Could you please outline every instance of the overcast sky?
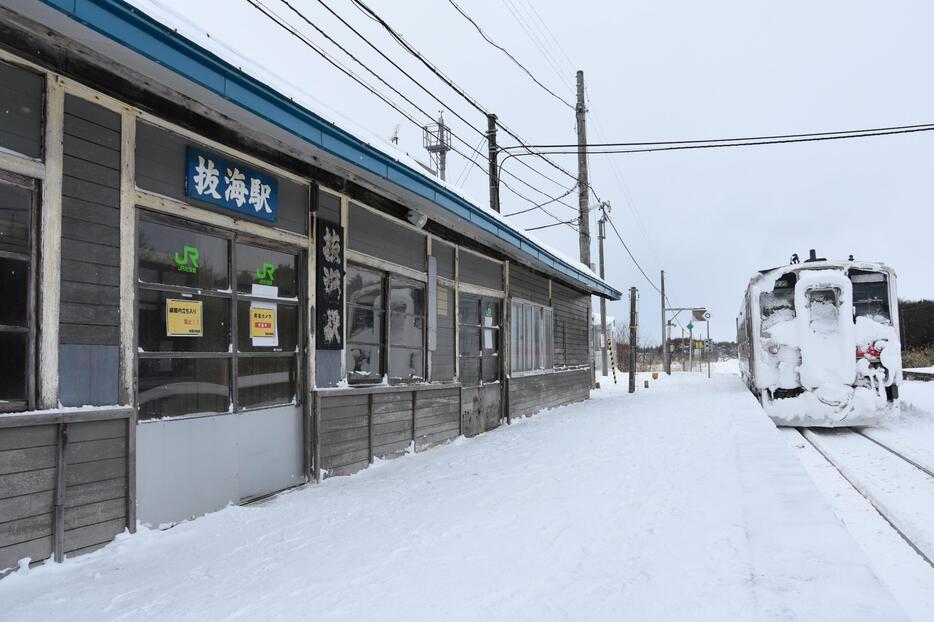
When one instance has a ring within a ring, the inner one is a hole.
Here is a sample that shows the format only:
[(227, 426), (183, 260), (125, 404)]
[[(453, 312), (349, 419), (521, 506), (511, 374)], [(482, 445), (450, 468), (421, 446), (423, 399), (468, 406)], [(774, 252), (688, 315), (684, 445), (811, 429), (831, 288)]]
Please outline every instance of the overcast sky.
[[(926, 0), (900, 1), (707, 0), (572, 2), (552, 0), (456, 0), (483, 28), (561, 97), (573, 101), (574, 70), (584, 69), (590, 103), (589, 140), (621, 142), (692, 139), (842, 130), (934, 122), (934, 4)], [(886, 261), (897, 270), (902, 298), (934, 297), (934, 132), (809, 144), (591, 157), (591, 183), (599, 195), (613, 204), (612, 216), (637, 260), (657, 284), (659, 270), (666, 270), (669, 298), (675, 306), (705, 306), (712, 311), (712, 335), (720, 340), (735, 338), (734, 321), (746, 283), (755, 270), (786, 264), (790, 255), (816, 248), (820, 256)], [(575, 142), (575, 113), (539, 88), (500, 52), (488, 45), (446, 0), (366, 0), (367, 4), (477, 100), (531, 144)], [(388, 139), (399, 123), (400, 149), (426, 161), (419, 129), (273, 24), (243, 0), (226, 1), (158, 0), (227, 44), (375, 134)], [(348, 0), (324, 1), (476, 128), (486, 127), (483, 116), (426, 70)], [(435, 114), (442, 107), (373, 52), (315, 0), (291, 0), (294, 6), (425, 110)], [(639, 287), (642, 331), (648, 340), (657, 342), (660, 332), (659, 297), (608, 231), (607, 279), (618, 288)], [(422, 116), (377, 82), (276, 0), (263, 1), (421, 120)], [(511, 161), (505, 167), (550, 195), (561, 194), (574, 182), (541, 162), (535, 167), (558, 183), (549, 182)], [(563, 226), (535, 232), (543, 241), (577, 257), (577, 233)], [(487, 179), (475, 168), (461, 187), (480, 204), (488, 202)], [(476, 147), (482, 137), (446, 112), (454, 132)], [(552, 220), (538, 211), (514, 217), (523, 228), (546, 224)], [(467, 160), (451, 153), (448, 180), (460, 177)], [(503, 189), (504, 213), (529, 206)], [(609, 305), (609, 315), (626, 318), (628, 302)], [(575, 156), (556, 156), (567, 170), (576, 172)], [(569, 208), (556, 204), (551, 211), (565, 219), (575, 216)]]

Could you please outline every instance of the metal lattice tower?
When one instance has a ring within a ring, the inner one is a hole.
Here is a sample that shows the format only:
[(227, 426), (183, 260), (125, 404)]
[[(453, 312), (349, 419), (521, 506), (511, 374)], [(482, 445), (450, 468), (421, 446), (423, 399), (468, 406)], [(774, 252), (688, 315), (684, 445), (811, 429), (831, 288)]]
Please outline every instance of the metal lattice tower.
[(446, 153), (451, 150), (451, 132), (449, 127), (445, 125), (443, 118), (443, 112), (440, 112), (437, 123), (427, 125), (423, 127), (423, 146), (429, 152), (431, 167), (439, 176), (444, 181), (446, 177)]

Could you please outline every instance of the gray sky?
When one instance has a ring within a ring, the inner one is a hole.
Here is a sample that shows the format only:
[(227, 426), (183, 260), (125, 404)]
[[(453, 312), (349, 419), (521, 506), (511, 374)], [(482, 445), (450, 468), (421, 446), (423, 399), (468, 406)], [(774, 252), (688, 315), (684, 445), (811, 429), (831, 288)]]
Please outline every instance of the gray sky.
[[(458, 4), (548, 86), (570, 101), (575, 69), (584, 69), (591, 108), (588, 123), (589, 140), (621, 142), (709, 138), (840, 130), (934, 122), (934, 37), (934, 4), (926, 1), (770, 1), (568, 2), (552, 0), (458, 0)], [(902, 298), (934, 297), (934, 205), (934, 132), (888, 137), (793, 145), (591, 157), (591, 182), (598, 193), (613, 204), (613, 218), (637, 259), (657, 284), (659, 270), (665, 268), (670, 301), (677, 306), (705, 305), (712, 311), (712, 335), (719, 339), (734, 339), (734, 320), (747, 280), (758, 269), (785, 264), (792, 253), (816, 248), (821, 256), (885, 261), (897, 270)], [(531, 144), (575, 141), (574, 113), (545, 93), (498, 51), (488, 45), (446, 0), (370, 0), (366, 3), (476, 99)], [(425, 161), (419, 130), (242, 1), (157, 0), (223, 41), (371, 131), (387, 139), (400, 123), (400, 148)], [(475, 127), (485, 127), (485, 119), (410, 56), (348, 0), (324, 0)], [(313, 0), (291, 0), (297, 8), (424, 109), (435, 114), (441, 106), (386, 63)], [(607, 279), (618, 288), (639, 287), (642, 331), (651, 342), (659, 339), (659, 298), (608, 230)], [(370, 82), (405, 105), (276, 0), (262, 0)], [(545, 164), (535, 166), (561, 185), (544, 180), (512, 161), (506, 167), (551, 195), (561, 194), (573, 182)], [(543, 241), (577, 257), (577, 234), (564, 226), (535, 232)], [(487, 204), (486, 177), (474, 168), (462, 188), (479, 203)], [(447, 113), (454, 132), (476, 147), (482, 137)], [(513, 219), (524, 228), (552, 222), (546, 215), (534, 212)], [(458, 179), (467, 161), (451, 153), (448, 180)], [(503, 212), (529, 206), (503, 189)], [(608, 314), (627, 317), (628, 303), (610, 303)], [(568, 171), (576, 172), (575, 156), (555, 156)], [(552, 211), (566, 219), (575, 213), (558, 204)], [(558, 50), (538, 16), (561, 43)], [(547, 41), (544, 54), (531, 37)]]

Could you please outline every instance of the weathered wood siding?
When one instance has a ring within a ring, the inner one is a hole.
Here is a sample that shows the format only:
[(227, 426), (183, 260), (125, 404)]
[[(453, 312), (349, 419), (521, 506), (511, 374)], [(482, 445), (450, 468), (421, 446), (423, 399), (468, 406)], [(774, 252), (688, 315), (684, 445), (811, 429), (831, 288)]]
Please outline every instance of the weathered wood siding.
[(349, 224), (347, 232), (348, 238), (348, 248), (364, 254), (423, 272), (427, 270), (426, 237), (417, 231), (393, 222), (387, 218), (382, 217), (361, 206), (351, 203), (348, 214)]
[(515, 418), (529, 416), (548, 408), (552, 408), (588, 399), (590, 386), (590, 371), (583, 369), (512, 378), (509, 381), (509, 397), (510, 417)]
[(34, 158), (40, 158), (42, 154), (42, 132), (44, 79), (41, 75), (4, 63), (0, 63), (0, 99), (3, 103), (3, 109), (0, 115), (0, 146), (11, 151)]
[(503, 290), (503, 267), (502, 263), (462, 250), (458, 255), (458, 274), (460, 282), (481, 286), (496, 290)]
[(510, 296), (545, 306), (550, 306), (549, 293), (549, 279), (517, 264), (511, 264), (509, 274)]
[(501, 419), (501, 385), (497, 383), (479, 386), (467, 387), (461, 390), (461, 420), (462, 431), (465, 436), (471, 437), (493, 429), (499, 426)]
[(416, 393), (415, 402), (415, 444), (416, 450), (421, 450), (457, 437), (460, 433), (460, 414), (459, 389), (455, 388)]
[(17, 565), (17, 561), (27, 556), (33, 560), (42, 560), (52, 555), (57, 453), (59, 426), (54, 424), (13, 428), (0, 428), (0, 575)]
[(350, 474), (366, 467), (369, 462), (369, 395), (361, 392), (360, 394), (326, 397), (320, 399), (321, 410), (318, 429), (320, 453), (319, 459), (321, 468), (327, 472), (327, 476)]
[(34, 562), (42, 561), (58, 550), (60, 554), (69, 556), (89, 552), (106, 544), (128, 526), (128, 418), (121, 417), (98, 420), (17, 426), (11, 421), (0, 423), (0, 575), (14, 567), (21, 558), (28, 557)]
[[(191, 199), (185, 195), (185, 185), (186, 147), (194, 143), (177, 134), (151, 124), (140, 121), (137, 125), (136, 160), (136, 182), (138, 187), (210, 210), (230, 216), (232, 212), (216, 205)], [(307, 187), (291, 180), (265, 171), (277, 179), (278, 191), (278, 216), (275, 227), (300, 234), (307, 234), (310, 203)], [(235, 218), (245, 218), (242, 213), (236, 211)], [(231, 160), (237, 160), (236, 156), (231, 156)]]
[(460, 389), (456, 387), (423, 387), (418, 388), (385, 390), (359, 388), (353, 394), (322, 395), (318, 401), (320, 405), (318, 442), (321, 468), (326, 471), (325, 476), (344, 475), (353, 473), (367, 467), (373, 458), (391, 458), (404, 454), (414, 441), (416, 450), (423, 450), (456, 437), (460, 434)]
[(590, 314), (590, 296), (555, 282), (552, 286), (552, 304), (554, 311), (554, 366), (558, 368), (589, 365), (588, 325)]
[(116, 404), (119, 357), (119, 287), (120, 233), (119, 229), (121, 120), (120, 115), (95, 104), (70, 95), (65, 98), (61, 261), (60, 348), (59, 352), (60, 402), (68, 406)]

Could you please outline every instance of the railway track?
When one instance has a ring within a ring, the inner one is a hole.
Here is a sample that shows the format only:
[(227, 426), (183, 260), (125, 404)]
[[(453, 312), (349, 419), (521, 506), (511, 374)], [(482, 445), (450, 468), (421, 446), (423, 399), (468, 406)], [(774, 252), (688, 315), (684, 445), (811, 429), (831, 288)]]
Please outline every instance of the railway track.
[(927, 456), (921, 456), (907, 448), (862, 430), (849, 428), (833, 430), (800, 429), (796, 432), (808, 443), (860, 494), (918, 555), (934, 569), (934, 467)]

